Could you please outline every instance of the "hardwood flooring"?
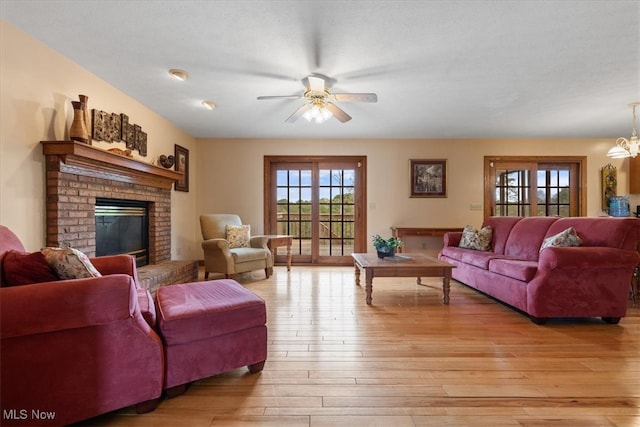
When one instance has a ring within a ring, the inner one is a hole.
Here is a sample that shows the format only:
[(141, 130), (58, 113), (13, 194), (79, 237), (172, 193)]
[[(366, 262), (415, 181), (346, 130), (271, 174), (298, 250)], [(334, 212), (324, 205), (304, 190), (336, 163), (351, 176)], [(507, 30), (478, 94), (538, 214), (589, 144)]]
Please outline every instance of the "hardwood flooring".
[(235, 279), (265, 299), (268, 312), (269, 350), (264, 372), (252, 375), (244, 368), (195, 382), (182, 396), (162, 400), (154, 412), (137, 416), (131, 407), (89, 420), (79, 425), (159, 427), (254, 426), (395, 426), (518, 426), (523, 427), (640, 426), (640, 307), (630, 305), (627, 315), (618, 325), (608, 325), (597, 319), (553, 320), (543, 326), (534, 325), (526, 316), (452, 280), (450, 306), (441, 304), (441, 280), (423, 279), (424, 286), (416, 285), (414, 278), (376, 278), (373, 284), (373, 305), (366, 306), (364, 288), (355, 286), (353, 267), (293, 267), (290, 272), (279, 265), (267, 281), (261, 271), (239, 276)]

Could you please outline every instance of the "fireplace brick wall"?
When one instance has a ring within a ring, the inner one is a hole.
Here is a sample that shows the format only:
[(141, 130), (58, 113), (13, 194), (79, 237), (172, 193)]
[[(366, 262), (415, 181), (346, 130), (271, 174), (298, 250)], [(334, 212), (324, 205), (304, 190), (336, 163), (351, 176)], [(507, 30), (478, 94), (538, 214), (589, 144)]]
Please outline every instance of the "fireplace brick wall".
[(85, 253), (89, 256), (95, 256), (95, 217), (94, 210), (96, 197), (144, 201), (149, 202), (149, 264), (157, 264), (171, 259), (171, 189), (161, 188), (154, 185), (146, 185), (127, 178), (124, 174), (118, 175), (109, 170), (102, 170), (94, 165), (67, 165), (63, 156), (48, 155), (46, 162), (47, 193), (46, 198), (46, 241), (48, 246), (68, 245)]

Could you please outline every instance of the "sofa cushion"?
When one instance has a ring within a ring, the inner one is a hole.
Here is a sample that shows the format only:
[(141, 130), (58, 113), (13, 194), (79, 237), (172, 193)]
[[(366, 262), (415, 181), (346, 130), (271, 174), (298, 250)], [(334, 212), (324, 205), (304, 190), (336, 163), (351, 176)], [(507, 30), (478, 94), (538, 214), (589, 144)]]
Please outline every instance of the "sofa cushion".
[(267, 251), (261, 248), (235, 248), (231, 250), (231, 254), (236, 264), (238, 263), (249, 262), (259, 260), (264, 260), (267, 256)]
[(511, 230), (507, 239), (504, 251), (504, 255), (510, 258), (531, 261), (537, 261), (539, 256), (539, 250), (549, 227), (559, 219), (556, 217), (525, 217), (516, 223)]
[(505, 250), (505, 246), (510, 233), (515, 224), (517, 224), (523, 217), (511, 217), (493, 216), (485, 219), (482, 225), (482, 227), (488, 226), (492, 228), (493, 232), (492, 241), (492, 251), (497, 254), (504, 254)]
[(473, 226), (468, 225), (464, 227), (459, 245), (459, 247), (481, 251), (486, 251), (490, 249), (492, 237), (492, 228), (487, 226), (483, 227), (479, 230), (476, 230)]
[(504, 256), (488, 251), (475, 251), (467, 250), (466, 253), (463, 253), (461, 258), (462, 262), (487, 270), (489, 267), (489, 262), (494, 259), (498, 258), (502, 258)]
[(250, 235), (250, 225), (227, 225), (226, 230), (226, 239), (229, 243), (229, 248), (236, 248), (249, 247)]
[(504, 258), (497, 258), (489, 261), (489, 271), (505, 276), (513, 278), (521, 281), (528, 282), (532, 280), (538, 269), (538, 263), (534, 261), (519, 260)]
[(156, 297), (156, 310), (158, 318), (158, 327), (166, 345), (173, 345), (190, 343), (243, 330), (266, 324), (266, 308), (264, 300), (232, 279), (220, 279), (211, 281), (173, 285), (159, 288)]
[(79, 278), (102, 277), (101, 273), (94, 267), (87, 256), (80, 251), (73, 248), (60, 248), (48, 247), (41, 250), (48, 264), (60, 279), (66, 280)]
[(40, 252), (29, 253), (15, 250), (10, 250), (5, 253), (2, 265), (4, 277), (4, 281), (3, 286), (13, 286), (53, 281), (57, 281), (58, 278), (53, 270), (49, 266), (43, 254)]
[(590, 247), (594, 246), (603, 247), (608, 247), (632, 250), (636, 250), (637, 246), (638, 238), (640, 234), (640, 219), (630, 217), (626, 218), (622, 217), (617, 218), (603, 217), (567, 217), (558, 219), (549, 229), (546, 237), (554, 235), (570, 227), (573, 227), (582, 240), (582, 245)]
[(573, 247), (580, 246), (582, 242), (580, 238), (573, 227), (570, 227), (559, 233), (549, 237), (544, 240), (541, 246), (540, 251), (548, 247), (554, 246), (555, 247)]

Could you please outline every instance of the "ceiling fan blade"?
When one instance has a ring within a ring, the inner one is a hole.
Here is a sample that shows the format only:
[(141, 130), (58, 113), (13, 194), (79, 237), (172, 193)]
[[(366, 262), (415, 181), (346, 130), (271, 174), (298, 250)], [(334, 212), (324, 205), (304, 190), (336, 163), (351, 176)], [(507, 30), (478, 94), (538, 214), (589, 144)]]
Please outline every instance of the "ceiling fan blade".
[(312, 76), (308, 76), (309, 85), (311, 90), (313, 91), (320, 92), (324, 92), (325, 90), (325, 83), (324, 79), (318, 77)]
[(302, 97), (301, 95), (291, 95), (289, 96), (261, 96), (257, 97), (258, 100), (262, 100), (281, 99), (298, 99)]
[(311, 108), (311, 104), (310, 103), (306, 103), (303, 105), (290, 116), (285, 120), (285, 123), (293, 123), (304, 114), (307, 110)]
[(370, 102), (374, 103), (377, 102), (377, 95), (374, 93), (333, 93), (333, 98), (334, 96), (336, 102)]
[(333, 115), (336, 119), (343, 123), (349, 121), (352, 117), (350, 116), (345, 112), (334, 104), (330, 102), (327, 102), (325, 106)]

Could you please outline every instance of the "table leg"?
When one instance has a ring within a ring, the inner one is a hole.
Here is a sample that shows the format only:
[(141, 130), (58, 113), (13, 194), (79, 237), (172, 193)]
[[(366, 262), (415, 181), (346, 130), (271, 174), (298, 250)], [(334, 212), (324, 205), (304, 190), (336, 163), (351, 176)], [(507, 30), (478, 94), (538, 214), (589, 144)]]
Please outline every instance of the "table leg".
[(416, 281), (417, 285), (422, 285), (421, 278), (422, 277), (417, 277)]
[(450, 290), (450, 285), (451, 273), (450, 269), (448, 269), (444, 272), (443, 279), (443, 304), (448, 305), (450, 300), (449, 296)]
[(360, 268), (356, 263), (355, 268), (355, 282), (356, 286), (360, 286)]
[(371, 305), (372, 299), (372, 289), (373, 273), (367, 271), (365, 272), (366, 282), (365, 288), (366, 296), (366, 303), (367, 305)]
[(292, 259), (291, 247), (291, 243), (290, 241), (287, 245), (287, 271), (290, 271), (291, 267)]

